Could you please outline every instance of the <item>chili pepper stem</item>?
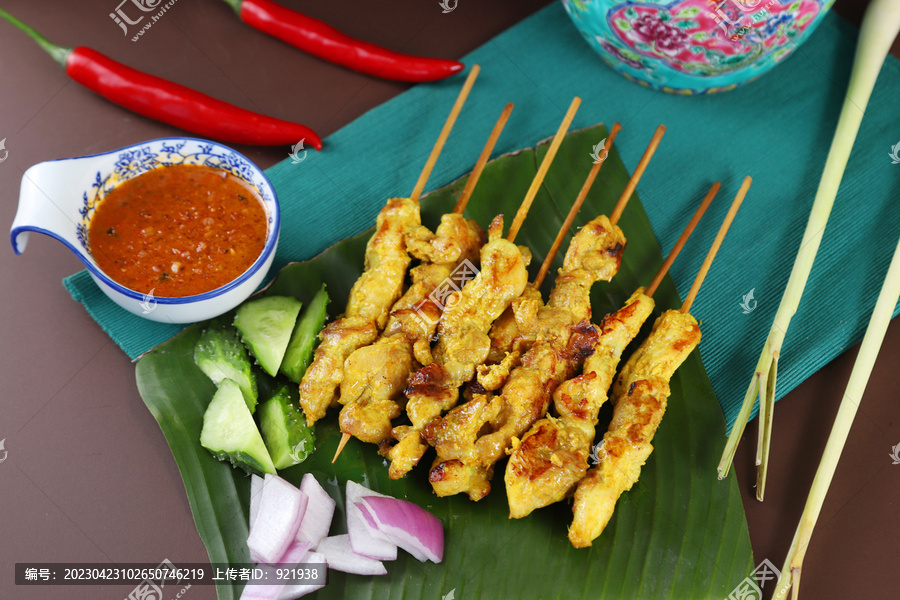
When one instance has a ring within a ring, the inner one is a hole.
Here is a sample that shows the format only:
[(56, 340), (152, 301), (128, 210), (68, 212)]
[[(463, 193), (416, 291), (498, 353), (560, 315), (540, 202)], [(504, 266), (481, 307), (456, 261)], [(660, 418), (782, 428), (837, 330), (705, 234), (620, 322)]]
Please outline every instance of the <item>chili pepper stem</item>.
[(0, 18), (2, 18), (25, 33), (30, 37), (42, 48), (61, 66), (65, 68), (67, 59), (73, 48), (62, 47), (52, 43), (35, 30), (26, 24), (4, 10), (0, 8)]
[(222, 0), (227, 4), (233, 9), (238, 16), (240, 17), (242, 0)]

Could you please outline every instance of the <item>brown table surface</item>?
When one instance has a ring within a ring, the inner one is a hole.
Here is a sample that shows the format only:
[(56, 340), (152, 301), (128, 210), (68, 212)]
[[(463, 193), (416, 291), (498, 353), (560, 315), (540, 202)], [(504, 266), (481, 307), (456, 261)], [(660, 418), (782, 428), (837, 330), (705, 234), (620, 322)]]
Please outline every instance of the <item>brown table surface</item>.
[[(60, 243), (35, 234), (24, 255), (16, 257), (8, 246), (0, 252), (0, 332), (0, 435), (8, 454), (0, 469), (0, 598), (123, 598), (131, 587), (15, 587), (13, 573), (16, 562), (206, 562), (208, 558), (195, 528), (178, 469), (160, 431), (136, 390), (133, 364), (61, 285), (60, 280), (83, 267)], [(178, 2), (135, 44), (109, 18), (118, 0), (84, 0), (77, 3), (4, 0), (3, 7), (62, 45), (89, 44), (132, 66), (165, 77), (242, 106), (308, 124), (324, 137), (408, 87), (373, 79), (312, 58), (241, 24), (224, 3), (211, 0)], [(900, 466), (893, 466), (889, 454), (900, 439), (895, 407), (900, 381), (900, 323), (892, 323), (815, 531), (803, 570), (802, 597), (808, 600), (859, 598), (884, 599), (900, 597), (900, 510)], [(0, 25), (0, 131), (10, 155), (0, 166), (0, 223), (13, 222), (21, 176), (30, 165), (44, 160), (99, 152), (179, 132), (116, 107), (67, 79), (41, 49), (7, 25)], [(857, 352), (856, 346), (802, 384), (777, 405), (770, 476), (765, 504), (754, 498), (756, 422), (749, 424), (735, 461), (756, 562), (766, 558), (781, 568)], [(477, 2), (462, 0), (454, 13), (442, 14), (437, 1), (344, 2), (285, 2), (343, 28), (347, 33), (413, 53), (458, 58), (546, 4), (547, 0)], [(287, 148), (237, 148), (265, 169), (286, 157)], [(857, 25), (864, 3), (838, 0), (836, 10)], [(215, 588), (194, 586), (184, 595), (190, 600), (214, 599)]]

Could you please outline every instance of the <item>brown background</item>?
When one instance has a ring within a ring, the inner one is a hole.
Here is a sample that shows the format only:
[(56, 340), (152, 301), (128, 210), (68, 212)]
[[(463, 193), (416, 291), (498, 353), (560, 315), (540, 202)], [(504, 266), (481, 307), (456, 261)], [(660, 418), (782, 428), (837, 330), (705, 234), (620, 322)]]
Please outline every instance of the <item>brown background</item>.
[[(131, 587), (15, 587), (12, 571), (16, 562), (206, 562), (207, 556), (195, 529), (178, 470), (159, 429), (136, 392), (133, 365), (61, 285), (60, 280), (82, 266), (60, 243), (35, 235), (24, 255), (16, 257), (8, 246), (0, 251), (0, 439), (6, 439), (7, 459), (0, 467), (0, 598), (123, 598)], [(180, 0), (136, 44), (125, 38), (108, 17), (118, 0), (87, 0), (75, 3), (4, 0), (3, 7), (62, 45), (90, 45), (132, 66), (177, 81), (243, 107), (308, 124), (324, 137), (408, 87), (357, 74), (310, 57), (243, 25), (224, 3), (213, 0)], [(803, 599), (898, 598), (900, 588), (900, 465), (892, 466), (889, 452), (900, 440), (895, 408), (900, 381), (900, 324), (893, 322), (816, 529), (803, 572)], [(0, 165), (0, 224), (13, 222), (21, 175), (30, 165), (48, 159), (89, 154), (179, 132), (120, 109), (71, 82), (37, 46), (9, 26), (0, 23), (0, 139), (5, 138), (10, 157)], [(778, 403), (766, 503), (758, 504), (753, 495), (756, 423), (749, 425), (735, 463), (757, 562), (767, 558), (781, 568), (856, 354), (854, 347)], [(408, 52), (458, 58), (546, 4), (547, 0), (477, 2), (462, 0), (454, 13), (442, 14), (437, 1), (317, 2), (284, 0), (286, 4), (337, 25), (350, 34)], [(237, 148), (265, 168), (285, 158), (287, 149)], [(838, 0), (836, 10), (857, 25), (864, 3)], [(214, 599), (214, 587), (194, 587), (184, 595), (190, 600)]]

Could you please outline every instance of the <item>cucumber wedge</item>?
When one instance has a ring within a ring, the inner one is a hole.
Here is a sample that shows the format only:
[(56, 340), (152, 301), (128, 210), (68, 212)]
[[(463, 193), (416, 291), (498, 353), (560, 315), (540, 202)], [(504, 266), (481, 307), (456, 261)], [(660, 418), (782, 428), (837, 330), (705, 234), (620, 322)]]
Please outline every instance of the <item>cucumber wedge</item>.
[(241, 342), (235, 328), (215, 319), (204, 330), (194, 346), (194, 363), (218, 386), (223, 379), (228, 378), (238, 384), (251, 414), (255, 410), (258, 394), (256, 377), (251, 367), (251, 363), (245, 347)]
[(298, 299), (284, 296), (268, 296), (245, 303), (238, 309), (233, 323), (241, 334), (243, 340), (262, 368), (270, 375), (276, 375), (287, 347), (302, 304)]
[(222, 380), (204, 415), (200, 439), (200, 444), (220, 460), (227, 460), (251, 474), (263, 475), (277, 472), (238, 385), (228, 378)]
[(259, 411), (260, 427), (267, 449), (276, 469), (284, 469), (303, 462), (314, 450), (315, 438), (313, 431), (307, 424), (304, 414), (298, 409), (299, 395), (297, 387), (284, 384), (270, 399), (261, 404)]
[(293, 382), (299, 384), (306, 370), (312, 359), (314, 349), (318, 334), (324, 326), (327, 317), (326, 306), (330, 300), (323, 284), (298, 320), (292, 335), (281, 365), (281, 371)]

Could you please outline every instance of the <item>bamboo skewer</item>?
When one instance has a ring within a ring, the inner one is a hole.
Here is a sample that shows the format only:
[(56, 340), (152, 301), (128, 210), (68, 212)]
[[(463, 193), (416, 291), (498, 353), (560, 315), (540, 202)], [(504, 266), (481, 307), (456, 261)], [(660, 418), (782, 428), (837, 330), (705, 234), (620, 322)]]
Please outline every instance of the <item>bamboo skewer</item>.
[[(463, 85), (435, 143), (411, 194), (410, 199), (417, 203), (450, 133), (480, 71), (480, 66), (476, 64), (472, 68)], [(334, 463), (352, 436), (344, 431), (335, 453), (331, 462)], [(493, 135), (487, 140), (492, 149), (496, 139)], [(501, 117), (505, 114), (508, 119), (508, 111), (505, 110)], [(507, 104), (507, 108), (511, 111), (511, 107)]]
[(706, 257), (697, 274), (690, 290), (680, 310), (683, 313), (688, 313), (697, 295), (705, 277), (744, 198), (752, 182), (751, 176), (746, 176), (730, 207), (728, 212)]
[(666, 130), (665, 125), (659, 125), (638, 164), (631, 176), (617, 204), (610, 217), (610, 222), (614, 225), (617, 223), (628, 202), (658, 146)]
[(564, 239), (593, 184), (600, 169), (604, 162), (621, 127), (619, 123), (615, 123), (606, 140), (604, 147), (605, 157), (601, 160), (597, 160), (593, 165), (578, 195), (552, 245), (534, 281), (534, 287), (540, 287)]
[(510, 102), (505, 107), (494, 127), (481, 153), (453, 210), (453, 213), (462, 214), (464, 211), (477, 183), (502, 131), (505, 126), (514, 107), (514, 104)]
[(480, 66), (476, 64), (471, 69), (462, 87), (447, 119), (417, 181), (410, 197), (414, 202), (418, 202), (423, 190), (457, 118), (480, 71)]
[[(586, 197), (605, 158), (594, 164), (578, 196), (552, 246), (545, 259), (535, 280), (534, 286), (539, 287), (542, 283), (556, 254), (561, 246), (563, 240)], [(623, 212), (657, 147), (666, 130), (665, 126), (660, 125), (657, 129), (628, 183), (619, 198), (610, 218), (610, 224), (615, 225)], [(612, 129), (603, 150), (607, 155), (621, 126), (617, 122)]]
[(832, 429), (827, 442), (797, 529), (783, 567), (773, 598), (785, 598), (788, 591), (793, 586), (793, 599), (798, 599), (800, 578), (803, 560), (807, 551), (813, 530), (820, 513), (855, 416), (884, 339), (895, 306), (900, 298), (900, 240), (896, 248), (866, 330)]
[(554, 137), (522, 202), (510, 227), (507, 237), (507, 241), (514, 242), (520, 228), (540, 187), (564, 137), (581, 103), (581, 98), (576, 96), (572, 101)]
[(670, 252), (659, 270), (644, 293), (647, 297), (652, 297), (661, 282), (702, 217), (708, 207), (720, 188), (720, 182), (715, 182), (706, 195)]

